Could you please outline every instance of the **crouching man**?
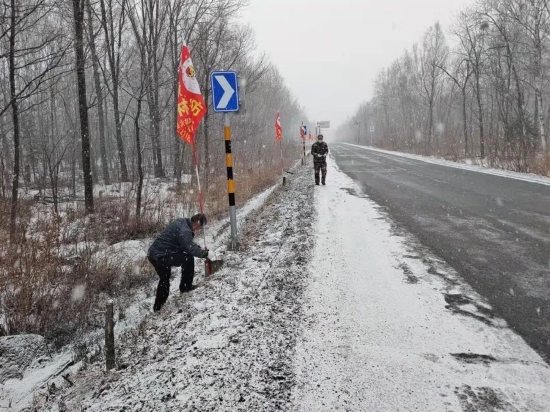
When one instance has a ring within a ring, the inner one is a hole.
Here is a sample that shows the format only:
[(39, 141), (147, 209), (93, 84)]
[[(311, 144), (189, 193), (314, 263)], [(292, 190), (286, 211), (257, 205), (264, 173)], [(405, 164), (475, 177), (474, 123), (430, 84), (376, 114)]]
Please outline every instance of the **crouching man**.
[(169, 295), (171, 271), (171, 267), (181, 267), (181, 271), (180, 292), (182, 293), (193, 290), (194, 266), (194, 257), (203, 258), (208, 258), (208, 250), (202, 248), (192, 241), (196, 232), (203, 229), (207, 222), (207, 218), (204, 214), (200, 213), (191, 217), (191, 219), (183, 218), (177, 219), (168, 225), (166, 229), (158, 235), (148, 250), (148, 259), (155, 269), (159, 277), (159, 282), (156, 293), (156, 297), (153, 309), (156, 312), (160, 310), (166, 301)]

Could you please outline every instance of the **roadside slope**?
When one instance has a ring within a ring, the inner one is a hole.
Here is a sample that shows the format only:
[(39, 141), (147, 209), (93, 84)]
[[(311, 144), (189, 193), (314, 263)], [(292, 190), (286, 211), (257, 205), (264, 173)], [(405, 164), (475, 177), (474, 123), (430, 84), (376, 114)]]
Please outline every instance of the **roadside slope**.
[(102, 361), (90, 365), (73, 377), (75, 385), (49, 395), (49, 401), (42, 398), (39, 409), (50, 410), (120, 411), (124, 410), (171, 411), (242, 411), (284, 409), (288, 407), (294, 380), (292, 361), (301, 312), (301, 297), (306, 271), (305, 267), (312, 245), (310, 214), (313, 192), (308, 173), (301, 167), (287, 187), (280, 188), (260, 211), (248, 219), (248, 225), (241, 228), (242, 248), (238, 251), (225, 253), (226, 266), (192, 293), (181, 296), (173, 292), (160, 315), (150, 315), (137, 329), (124, 334), (118, 342), (117, 355), (119, 370), (104, 374)]

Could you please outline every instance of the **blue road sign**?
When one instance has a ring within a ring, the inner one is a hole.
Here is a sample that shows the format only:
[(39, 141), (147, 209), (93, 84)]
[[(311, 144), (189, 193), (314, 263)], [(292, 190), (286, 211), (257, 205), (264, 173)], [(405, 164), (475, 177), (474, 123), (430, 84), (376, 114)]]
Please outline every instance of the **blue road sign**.
[(238, 83), (237, 73), (233, 71), (217, 71), (211, 73), (211, 81), (213, 101), (213, 107), (215, 112), (235, 112), (239, 110)]

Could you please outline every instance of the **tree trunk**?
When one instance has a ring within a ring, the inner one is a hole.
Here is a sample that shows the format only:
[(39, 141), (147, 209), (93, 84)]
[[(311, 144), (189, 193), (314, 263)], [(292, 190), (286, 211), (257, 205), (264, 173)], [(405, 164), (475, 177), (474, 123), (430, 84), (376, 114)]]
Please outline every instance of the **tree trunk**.
[[(162, 161), (158, 155), (158, 147), (160, 143), (158, 137), (157, 127), (156, 122), (154, 88), (155, 87), (152, 78), (152, 67), (150, 62), (145, 62), (146, 68), (146, 80), (147, 100), (149, 111), (149, 119), (152, 127), (150, 134), (152, 149), (152, 154), (154, 170), (154, 177), (162, 177)], [(150, 60), (150, 54), (148, 54), (149, 58)]]
[(476, 71), (476, 97), (478, 108), (479, 132), (480, 130), (480, 155), (481, 159), (485, 159), (485, 147), (484, 135), (483, 112), (481, 99), (480, 82), (480, 76), (479, 71)]
[[(104, 30), (107, 49), (107, 55), (112, 78), (112, 89), (113, 107), (115, 126), (115, 136), (120, 166), (120, 176), (122, 181), (127, 181), (129, 180), (123, 141), (121, 131), (122, 127), (120, 118), (119, 107), (119, 73), (118, 61), (115, 61), (115, 42), (114, 33), (112, 29), (114, 23), (113, 18), (112, 9), (109, 10), (110, 14), (108, 18), (107, 15), (104, 0), (100, 0), (100, 4), (102, 19), (102, 23)], [(109, 22), (110, 21), (111, 25), (109, 28)], [(125, 13), (123, 9), (121, 13)]]
[(152, 150), (154, 167), (154, 173), (155, 177), (163, 177), (164, 175), (162, 157), (162, 152), (160, 142), (160, 137), (159, 120), (160, 116), (158, 113), (158, 94), (155, 70), (153, 60), (155, 57), (153, 53), (149, 51), (148, 56), (148, 63), (146, 63), (146, 71), (147, 73), (146, 78), (149, 113), (149, 118), (152, 126), (151, 135)]
[(157, 165), (158, 169), (156, 174), (159, 175), (156, 177), (165, 177), (164, 171), (162, 155), (162, 149), (160, 128), (161, 122), (160, 110), (159, 83), (159, 69), (156, 63), (156, 55), (157, 51), (156, 44), (154, 48), (153, 63), (153, 75), (154, 79), (153, 98), (153, 126), (154, 136), (156, 143), (156, 149)]
[[(72, 194), (76, 199), (76, 161), (77, 153), (76, 155), (77, 147), (77, 138), (76, 131), (74, 131), (73, 134), (73, 147), (71, 161), (71, 190)], [(44, 189), (45, 187), (45, 182), (44, 184)]]
[(180, 56), (178, 44), (178, 35), (177, 30), (173, 30), (173, 40), (172, 49), (174, 61), (173, 64), (173, 75), (175, 80), (173, 84), (174, 103), (173, 105), (174, 109), (173, 114), (173, 129), (175, 138), (174, 141), (174, 172), (178, 186), (181, 186), (182, 168), (181, 162), (182, 156), (181, 145), (181, 140), (177, 133), (177, 118), (178, 114), (177, 109), (178, 101), (179, 79), (179, 70)]
[(14, 151), (14, 156), (11, 205), (10, 222), (10, 239), (13, 240), (15, 236), (17, 216), (18, 200), (18, 192), (20, 168), (20, 130), (18, 102), (16, 96), (15, 63), (15, 49), (16, 27), (16, 16), (17, 12), (16, 0), (10, 0), (11, 10), (11, 17), (10, 22), (11, 24), (9, 38), (9, 71), (10, 93), (12, 112), (13, 129)]
[(121, 129), (122, 129), (119, 110), (118, 80), (118, 75), (117, 80), (113, 79), (113, 106), (115, 125), (115, 135), (120, 164), (121, 180), (125, 182), (129, 181), (126, 159), (125, 155)]
[(464, 139), (465, 155), (467, 156), (469, 155), (468, 136), (467, 114), (467, 105), (466, 90), (466, 86), (465, 84), (462, 88), (462, 104), (463, 125)]
[(90, 158), (92, 174), (92, 177), (95, 182), (99, 181), (99, 176), (97, 167), (97, 163), (96, 161), (98, 157), (97, 152), (94, 145), (90, 142), (90, 153), (91, 151)]
[(155, 177), (165, 177), (164, 171), (162, 155), (162, 148), (160, 136), (160, 117), (158, 105), (158, 98), (157, 96), (154, 108), (153, 119), (153, 127), (154, 139), (156, 143), (155, 154), (157, 160), (156, 165), (157, 167), (155, 171)]
[(140, 130), (139, 121), (141, 113), (142, 98), (141, 93), (137, 100), (137, 109), (134, 123), (135, 125), (136, 146), (137, 154), (138, 181), (138, 183), (136, 198), (136, 217), (138, 222), (140, 221), (141, 213), (142, 193), (143, 183), (144, 175), (143, 177), (142, 159), (140, 137)]
[(80, 127), (82, 146), (82, 164), (84, 181), (85, 203), (86, 214), (94, 213), (93, 190), (93, 183), (91, 171), (90, 156), (89, 125), (86, 90), (85, 67), (84, 45), (83, 42), (84, 16), (84, 0), (73, 0), (73, 9), (75, 29), (75, 40), (76, 70), (78, 91)]
[(543, 110), (543, 100), (541, 91), (543, 87), (542, 72), (542, 49), (541, 30), (539, 20), (537, 17), (540, 16), (541, 10), (537, 6), (534, 18), (536, 38), (535, 42), (536, 56), (536, 61), (535, 96), (538, 112), (536, 118), (539, 126), (538, 129), (540, 137), (542, 150), (545, 154), (547, 150), (545, 131), (545, 128)]
[(92, 63), (94, 83), (97, 99), (99, 130), (99, 141), (103, 180), (105, 185), (110, 185), (110, 178), (107, 160), (107, 153), (105, 141), (104, 107), (103, 106), (103, 94), (101, 88), (99, 69), (99, 60), (97, 54), (95, 43), (95, 38), (93, 26), (91, 2), (87, 0), (88, 24), (90, 43), (90, 48), (92, 59)]
[(539, 87), (536, 91), (536, 97), (538, 104), (537, 103), (538, 115), (539, 131), (541, 142), (542, 151), (546, 152), (547, 148), (545, 132), (545, 128), (543, 110), (543, 103), (542, 94)]
[(57, 172), (54, 172), (54, 167), (52, 167), (52, 161), (51, 157), (53, 156), (54, 152), (52, 152), (52, 154), (47, 158), (48, 173), (50, 180), (52, 195), (54, 207), (54, 212), (56, 216), (59, 216), (58, 205), (58, 201), (57, 178)]

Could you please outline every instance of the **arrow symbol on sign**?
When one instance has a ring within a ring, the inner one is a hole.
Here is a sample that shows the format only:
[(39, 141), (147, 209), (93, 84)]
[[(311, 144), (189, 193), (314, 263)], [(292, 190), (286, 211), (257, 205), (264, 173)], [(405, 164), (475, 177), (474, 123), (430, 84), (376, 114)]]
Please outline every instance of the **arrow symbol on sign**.
[(217, 109), (225, 109), (227, 106), (235, 91), (224, 76), (222, 75), (217, 75), (215, 76), (214, 76), (218, 82), (222, 87), (224, 91), (224, 93), (217, 106)]

